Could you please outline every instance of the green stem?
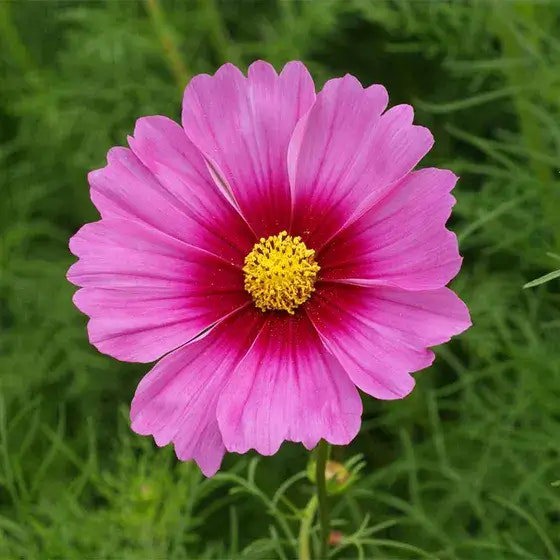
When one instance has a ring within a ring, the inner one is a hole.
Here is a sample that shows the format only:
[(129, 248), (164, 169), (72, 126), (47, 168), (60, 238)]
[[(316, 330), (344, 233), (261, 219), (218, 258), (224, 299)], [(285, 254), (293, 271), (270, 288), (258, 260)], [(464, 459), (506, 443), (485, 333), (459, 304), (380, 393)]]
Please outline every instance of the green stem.
[(299, 536), (299, 560), (311, 560), (310, 547), (310, 535), (311, 529), (317, 508), (318, 504), (317, 496), (313, 495), (309, 501), (304, 511), (303, 517), (301, 522)]
[(171, 71), (180, 90), (183, 90), (189, 78), (189, 73), (184, 63), (182, 58), (174, 36), (168, 24), (165, 13), (158, 0), (145, 0), (148, 13), (157, 36), (160, 42), (170, 70)]
[(319, 558), (323, 560), (327, 558), (328, 542), (330, 530), (330, 525), (328, 503), (328, 498), (326, 484), (326, 465), (329, 455), (329, 446), (326, 441), (321, 440), (317, 448), (316, 473), (316, 484), (320, 524), (321, 528), (321, 539), (320, 554)]

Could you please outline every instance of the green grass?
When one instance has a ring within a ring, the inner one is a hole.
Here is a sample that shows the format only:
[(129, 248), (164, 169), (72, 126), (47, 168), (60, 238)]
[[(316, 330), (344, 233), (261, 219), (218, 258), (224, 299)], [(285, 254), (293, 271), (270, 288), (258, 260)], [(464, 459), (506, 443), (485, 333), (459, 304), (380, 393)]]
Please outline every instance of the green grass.
[[(333, 520), (345, 538), (332, 552), (334, 558), (476, 560), (559, 559), (560, 555), (560, 282), (556, 273), (524, 290), (523, 285), (557, 270), (560, 251), (560, 51), (560, 3), (556, 1), (415, 1), (411, 0), (227, 1), (28, 1), (0, 2), (0, 469), (0, 558), (123, 559), (294, 558), (304, 506), (313, 489), (304, 474), (307, 458), (303, 448), (286, 443), (277, 456), (255, 462), (253, 457), (228, 456), (221, 475), (206, 481), (193, 465), (177, 463), (171, 449), (157, 450), (151, 441), (128, 431), (127, 410), (135, 385), (147, 367), (119, 363), (97, 353), (87, 342), (84, 317), (73, 307), (65, 272), (72, 260), (66, 242), (82, 223), (96, 218), (87, 194), (86, 172), (103, 164), (109, 146), (123, 144), (137, 117), (147, 114), (179, 115), (182, 88), (188, 76), (213, 70), (227, 59), (245, 68), (254, 58), (264, 58), (279, 66), (289, 59), (300, 58), (310, 67), (318, 83), (349, 71), (366, 83), (380, 82), (388, 87), (392, 103), (413, 102), (417, 121), (432, 128), (437, 143), (427, 163), (449, 167), (461, 175), (452, 227), (459, 236), (465, 265), (454, 286), (471, 308), (474, 326), (457, 340), (439, 349), (435, 366), (418, 375), (418, 390), (402, 403), (366, 400), (362, 433), (350, 447), (333, 450), (340, 461), (362, 453), (360, 476), (349, 490), (333, 498)], [(312, 545), (317, 548), (318, 526), (312, 524)], [(293, 484), (274, 493), (291, 476)]]

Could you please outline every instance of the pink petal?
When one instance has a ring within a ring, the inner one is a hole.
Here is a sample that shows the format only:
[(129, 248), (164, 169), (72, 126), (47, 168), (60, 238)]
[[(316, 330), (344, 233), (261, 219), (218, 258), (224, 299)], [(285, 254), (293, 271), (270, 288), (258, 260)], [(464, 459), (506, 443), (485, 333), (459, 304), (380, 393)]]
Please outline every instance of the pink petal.
[(391, 285), (410, 290), (432, 290), (445, 286), (459, 271), (461, 263), (456, 236), (444, 227), (455, 201), (450, 193), (458, 178), (448, 170), (431, 168), (411, 173), (394, 187), (388, 196), (334, 238), (319, 256), (323, 279), (338, 280), (364, 285)]
[(113, 218), (85, 225), (70, 241), (71, 251), (81, 259), (69, 269), (68, 280), (83, 288), (76, 293), (74, 300), (77, 307), (90, 317), (88, 328), (91, 343), (100, 351), (121, 360), (149, 362), (185, 343), (205, 329), (249, 301), (248, 295), (244, 292), (242, 271), (234, 266), (138, 222)]
[(381, 116), (388, 102), (387, 91), (378, 84), (364, 89), (354, 77), (348, 75), (343, 78), (330, 80), (319, 94), (304, 123), (298, 125), (289, 149), (289, 166), (294, 196), (294, 213), (292, 231), (304, 237), (311, 247), (317, 250), (348, 222), (384, 195), (392, 183), (406, 175), (432, 147), (433, 139), (428, 129), (412, 125), (413, 113), (411, 106), (402, 105), (394, 107)]
[[(390, 316), (390, 311), (378, 312), (375, 300), (377, 289), (361, 288), (348, 285), (322, 284), (309, 301), (306, 310), (326, 347), (340, 363), (354, 383), (362, 390), (376, 398), (386, 400), (403, 398), (411, 392), (414, 387), (414, 379), (409, 373), (430, 366), (434, 358), (434, 354), (423, 346), (412, 346), (405, 341), (405, 336), (399, 329), (406, 328), (406, 317), (399, 322), (382, 322)], [(382, 303), (376, 303), (382, 308)]]
[(230, 261), (241, 264), (246, 253), (253, 245), (255, 238), (239, 214), (218, 190), (207, 169), (203, 158), (196, 148), (190, 143), (181, 127), (166, 117), (155, 116), (142, 118), (137, 121), (134, 137), (128, 137), (133, 151), (123, 148), (113, 148), (107, 155), (108, 165), (89, 174), (92, 200), (104, 218), (116, 217), (142, 222), (175, 238), (204, 249)]
[(166, 356), (142, 379), (136, 391), (131, 408), (132, 429), (140, 435), (152, 435), (159, 447), (173, 442), (177, 456), (180, 460), (194, 459), (206, 476), (212, 476), (218, 470), (225, 451), (216, 418), (216, 405), (224, 387), (236, 366), (248, 350), (258, 331), (263, 318), (253, 313), (240, 312), (225, 320), (204, 336)]
[(284, 440), (303, 442), (307, 448), (313, 448), (322, 437), (333, 444), (347, 444), (353, 439), (359, 430), (362, 408), (360, 398), (353, 384), (337, 362), (324, 349), (313, 327), (303, 313), (291, 318), (280, 314), (268, 314), (266, 322), (251, 349), (239, 365), (219, 400), (217, 413), (218, 421), (227, 450), (243, 453), (252, 447), (265, 456), (275, 453)]
[(304, 65), (298, 62), (287, 63), (279, 76), (269, 63), (258, 61), (250, 66), (247, 79), (234, 65), (228, 64), (221, 67), (214, 76), (202, 75), (194, 77), (185, 90), (182, 121), (187, 135), (209, 160), (228, 184), (243, 214), (258, 237), (275, 234), (289, 226), (291, 207), (290, 187), (287, 172), (287, 152), (289, 141), (297, 122), (311, 106), (315, 98), (314, 84)]
[(363, 288), (359, 287), (349, 287), (349, 291), (355, 291), (355, 304), (376, 323), (378, 331), (392, 337), (413, 348), (420, 348), (438, 345), (449, 341), (451, 337), (462, 333), (471, 326), (470, 314), (466, 305), (454, 292), (446, 287), (431, 291), (412, 292), (390, 287)]
[(368, 324), (388, 338), (392, 338), (413, 349), (423, 349), (450, 341), (451, 337), (461, 333), (471, 325), (469, 311), (465, 304), (454, 292), (447, 288), (443, 288), (431, 291), (410, 291), (384, 286), (367, 288), (351, 285), (322, 283), (317, 293), (321, 303), (317, 307), (323, 307), (333, 302), (356, 317), (367, 319)]

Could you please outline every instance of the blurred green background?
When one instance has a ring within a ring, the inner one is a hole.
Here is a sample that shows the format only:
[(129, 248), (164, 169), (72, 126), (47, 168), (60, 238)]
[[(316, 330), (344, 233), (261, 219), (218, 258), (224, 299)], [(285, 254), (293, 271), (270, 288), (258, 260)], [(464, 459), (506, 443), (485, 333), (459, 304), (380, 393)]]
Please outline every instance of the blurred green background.
[[(560, 3), (556, 1), (266, 0), (0, 1), (0, 327), (0, 559), (143, 559), (294, 558), (302, 509), (313, 489), (302, 473), (308, 458), (302, 447), (286, 443), (277, 456), (256, 462), (253, 457), (227, 456), (222, 474), (206, 481), (194, 465), (177, 463), (171, 449), (156, 450), (151, 440), (130, 433), (126, 414), (136, 383), (149, 366), (125, 365), (103, 356), (87, 343), (84, 317), (73, 306), (65, 271), (72, 261), (66, 241), (85, 222), (97, 219), (88, 195), (86, 172), (101, 165), (110, 146), (124, 144), (138, 117), (151, 113), (179, 117), (182, 88), (191, 76), (230, 61), (244, 68), (258, 57), (280, 66), (292, 58), (308, 64), (319, 86), (330, 77), (352, 72), (365, 84), (381, 82), (389, 89), (392, 104), (407, 102), (416, 106), (416, 122), (431, 127), (437, 142), (426, 164), (448, 167), (461, 175), (452, 227), (458, 234), (465, 265), (454, 286), (471, 308), (474, 328), (440, 350), (434, 367), (418, 375), (415, 394), (400, 403), (366, 400), (362, 433), (350, 447), (334, 451), (340, 461), (361, 452), (365, 466), (353, 488), (333, 499), (333, 518), (344, 539), (330, 551), (335, 558), (477, 560), (560, 559), (560, 300), (557, 279), (523, 291), (523, 284), (560, 267)], [(293, 475), (293, 485), (274, 498), (277, 487)]]

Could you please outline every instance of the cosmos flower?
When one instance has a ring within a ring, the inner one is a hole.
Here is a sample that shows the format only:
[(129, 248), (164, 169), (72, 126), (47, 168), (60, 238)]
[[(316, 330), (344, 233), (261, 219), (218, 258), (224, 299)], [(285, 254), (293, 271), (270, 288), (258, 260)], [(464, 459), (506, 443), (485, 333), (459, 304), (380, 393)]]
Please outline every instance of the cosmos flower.
[(416, 383), (411, 373), (430, 366), (435, 355), (427, 348), (447, 341), (471, 325), (467, 308), (446, 286), (461, 266), (456, 236), (445, 228), (454, 200), (450, 193), (458, 178), (450, 171), (432, 168), (412, 171), (434, 142), (428, 129), (413, 125), (413, 108), (402, 104), (387, 110), (388, 94), (380, 84), (364, 88), (352, 75), (328, 81), (318, 95), (305, 65), (291, 61), (278, 75), (268, 62), (252, 63), (246, 78), (233, 64), (224, 65), (214, 74), (193, 77), (185, 91), (181, 126), (162, 116), (139, 118), (128, 148), (111, 148), (106, 167), (90, 173), (91, 197), (102, 219), (86, 225), (71, 239), (70, 249), (79, 259), (69, 270), (68, 279), (79, 287), (73, 301), (87, 316), (90, 342), (100, 351), (123, 361), (159, 363), (140, 381), (130, 409), (133, 431), (153, 436), (159, 447), (173, 442), (179, 460), (195, 460), (206, 475), (216, 473), (226, 450), (243, 453), (252, 448), (264, 455), (274, 454), (285, 439), (313, 448), (321, 438), (333, 444), (348, 444), (360, 430), (362, 404), (358, 389), (378, 399), (403, 399)]

